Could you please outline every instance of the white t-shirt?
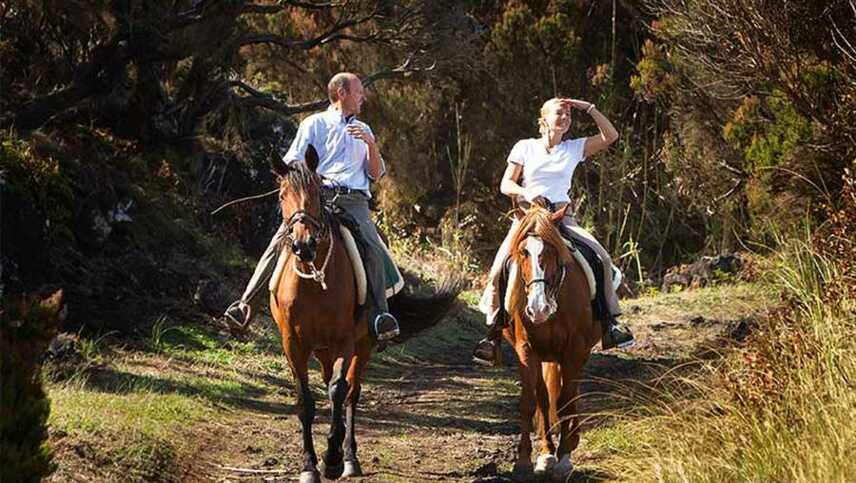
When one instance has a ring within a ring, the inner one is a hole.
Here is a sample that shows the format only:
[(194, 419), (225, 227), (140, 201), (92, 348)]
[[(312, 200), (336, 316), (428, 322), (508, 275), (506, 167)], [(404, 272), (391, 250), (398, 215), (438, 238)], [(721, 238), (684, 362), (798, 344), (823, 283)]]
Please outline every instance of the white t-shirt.
[(554, 203), (570, 202), (569, 194), (571, 187), (572, 177), (575, 169), (580, 162), (584, 161), (584, 150), (586, 138), (569, 139), (552, 148), (552, 152), (547, 152), (544, 142), (541, 138), (532, 138), (519, 140), (512, 149), (507, 159), (508, 163), (521, 165), (523, 169), (523, 177), (521, 185), (533, 196), (542, 196)]

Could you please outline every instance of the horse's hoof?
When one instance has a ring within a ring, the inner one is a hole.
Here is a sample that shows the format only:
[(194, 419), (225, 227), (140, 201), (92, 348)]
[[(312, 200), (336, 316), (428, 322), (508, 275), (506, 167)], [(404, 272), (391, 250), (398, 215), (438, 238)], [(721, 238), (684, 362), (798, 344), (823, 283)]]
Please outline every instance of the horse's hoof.
[(573, 464), (571, 460), (570, 455), (564, 455), (553, 467), (551, 471), (551, 476), (553, 480), (562, 482), (566, 481), (568, 477), (573, 470)]
[(304, 471), (300, 473), (299, 483), (322, 483), (321, 479), (320, 474), (316, 469), (312, 471)]
[(342, 475), (344, 466), (342, 462), (334, 465), (327, 464), (323, 459), (318, 465), (318, 469), (320, 473), (324, 475), (325, 478), (330, 479), (338, 479)]
[(536, 462), (534, 469), (534, 473), (539, 476), (541, 476), (551, 471), (558, 461), (554, 455), (550, 454), (542, 454), (537, 457)]
[(532, 477), (532, 467), (531, 463), (527, 464), (523, 463), (515, 463), (512, 470), (512, 481), (529, 481)]
[(344, 469), (342, 475), (343, 478), (348, 477), (353, 477), (364, 476), (360, 466), (359, 462), (355, 460), (356, 461), (345, 461), (344, 465)]

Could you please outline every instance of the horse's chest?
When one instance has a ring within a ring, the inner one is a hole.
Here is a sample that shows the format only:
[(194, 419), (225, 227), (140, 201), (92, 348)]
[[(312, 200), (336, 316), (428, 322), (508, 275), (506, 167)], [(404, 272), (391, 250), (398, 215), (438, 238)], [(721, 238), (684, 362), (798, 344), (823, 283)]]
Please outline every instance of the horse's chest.
[(560, 331), (554, 331), (544, 330), (533, 334), (530, 333), (527, 341), (531, 348), (539, 357), (542, 361), (549, 362), (557, 362), (561, 357), (567, 344), (567, 335)]

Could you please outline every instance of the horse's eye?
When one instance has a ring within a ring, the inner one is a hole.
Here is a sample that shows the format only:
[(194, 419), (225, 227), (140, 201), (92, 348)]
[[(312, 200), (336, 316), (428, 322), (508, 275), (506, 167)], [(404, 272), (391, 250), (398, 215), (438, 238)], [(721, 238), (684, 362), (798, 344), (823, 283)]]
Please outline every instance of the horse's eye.
[(525, 249), (525, 248), (521, 250), (521, 252), (523, 256), (528, 258), (529, 257), (529, 253), (527, 249)]

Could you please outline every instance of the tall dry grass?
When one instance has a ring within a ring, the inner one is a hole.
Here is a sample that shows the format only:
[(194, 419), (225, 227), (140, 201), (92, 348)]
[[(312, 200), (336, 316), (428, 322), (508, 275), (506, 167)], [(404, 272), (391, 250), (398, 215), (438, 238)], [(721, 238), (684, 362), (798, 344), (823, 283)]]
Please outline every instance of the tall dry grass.
[(748, 340), (722, 357), (698, 363), (701, 369), (670, 376), (669, 383), (655, 385), (640, 400), (636, 415), (623, 424), (634, 442), (629, 450), (614, 460), (615, 471), (631, 480), (712, 482), (733, 481), (820, 482), (853, 481), (856, 476), (856, 346), (856, 312), (849, 296), (853, 290), (835, 290), (842, 284), (853, 284), (852, 274), (842, 273), (837, 263), (821, 254), (811, 241), (793, 240), (785, 242), (773, 261), (769, 282), (779, 289), (785, 306), (758, 323)]

